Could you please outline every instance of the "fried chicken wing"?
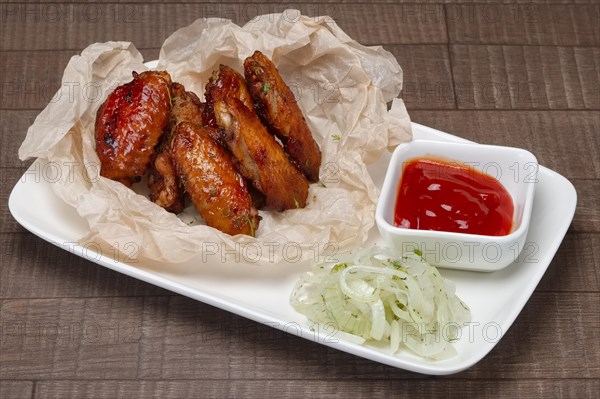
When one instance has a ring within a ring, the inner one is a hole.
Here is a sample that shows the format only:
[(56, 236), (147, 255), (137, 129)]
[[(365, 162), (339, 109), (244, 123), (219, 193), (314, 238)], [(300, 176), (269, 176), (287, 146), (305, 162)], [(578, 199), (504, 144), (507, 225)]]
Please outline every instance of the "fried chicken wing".
[(172, 155), (176, 171), (181, 178), (185, 188), (195, 206), (208, 225), (230, 235), (243, 234), (254, 236), (259, 223), (258, 212), (253, 206), (245, 181), (236, 170), (229, 154), (211, 138), (206, 129), (196, 124), (182, 122), (176, 126), (173, 140)]
[(309, 180), (314, 182), (319, 180), (319, 170), (321, 163), (321, 152), (308, 126), (292, 92), (283, 80), (273, 63), (262, 52), (256, 51), (244, 61), (244, 74), (258, 114), (278, 137), (284, 145), (284, 149), (297, 166), (306, 176)]
[(240, 100), (248, 109), (252, 110), (254, 106), (252, 98), (247, 87), (243, 76), (231, 68), (220, 63), (219, 69), (214, 71), (205, 89), (205, 94), (206, 106), (203, 113), (203, 118), (205, 126), (218, 127), (214, 115), (214, 103), (227, 97), (234, 97)]
[(95, 131), (96, 151), (101, 163), (100, 175), (118, 181), (128, 186), (141, 179), (155, 151), (156, 146), (168, 121), (170, 106), (170, 92), (171, 78), (167, 72), (146, 71), (140, 74), (133, 72), (133, 81), (118, 87), (112, 92), (98, 110), (96, 118)]
[(182, 184), (174, 169), (171, 153), (172, 140), (176, 126), (182, 122), (188, 122), (200, 125), (202, 121), (202, 110), (204, 105), (194, 93), (186, 91), (183, 85), (175, 82), (171, 86), (171, 99), (172, 105), (168, 124), (161, 138), (156, 154), (151, 163), (149, 169), (148, 185), (150, 190), (150, 199), (158, 205), (170, 212), (177, 213), (181, 212), (185, 205), (185, 198)]
[(266, 129), (254, 112), (250, 110), (237, 98), (228, 97), (222, 100), (216, 101), (214, 105), (215, 119), (220, 128), (223, 129), (223, 139), (237, 160), (240, 173), (251, 181), (254, 186), (265, 195), (266, 206), (271, 209), (282, 210), (305, 207), (308, 191), (308, 180), (293, 166), (281, 147)]
[[(204, 125), (216, 128), (216, 130), (208, 130), (216, 134), (211, 135), (218, 143), (227, 148), (221, 137), (221, 133), (216, 122), (214, 114), (214, 103), (227, 97), (234, 97), (239, 99), (248, 109), (252, 110), (254, 106), (252, 98), (248, 90), (243, 76), (231, 68), (220, 63), (219, 69), (214, 71), (205, 89), (206, 106), (203, 112), (203, 121)], [(264, 205), (265, 201), (264, 195), (251, 184), (249, 184), (249, 191), (253, 200), (253, 203), (256, 208), (260, 208)]]

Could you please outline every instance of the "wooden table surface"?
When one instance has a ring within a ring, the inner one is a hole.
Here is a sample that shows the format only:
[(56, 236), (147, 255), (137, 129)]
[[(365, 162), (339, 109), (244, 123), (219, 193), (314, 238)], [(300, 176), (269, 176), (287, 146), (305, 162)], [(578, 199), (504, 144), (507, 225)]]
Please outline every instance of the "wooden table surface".
[(40, 397), (164, 398), (189, 397), (451, 397), (597, 397), (600, 390), (600, 85), (600, 13), (598, 0), (462, 1), (443, 0), (420, 3), (351, 1), (343, 4), (299, 0), (292, 3), (308, 15), (330, 14), (351, 37), (366, 45), (382, 45), (396, 56), (404, 71), (405, 89), (403, 94), (412, 120), (482, 143), (518, 146), (532, 151), (541, 163), (572, 181), (579, 195), (575, 217), (548, 271), (512, 327), (487, 357), (465, 372), (445, 377), (425, 376), (389, 367), (312, 343), (100, 267), (41, 240), (17, 224), (6, 207), (10, 191), (30, 162), (21, 162), (16, 155), (28, 127), (53, 96), (69, 58), (91, 43), (112, 40), (132, 40), (148, 60), (157, 58), (160, 45), (170, 33), (200, 17), (217, 16), (244, 23), (256, 15), (285, 10), (285, 3), (227, 4), (218, 1), (200, 4), (162, 2), (100, 3), (1, 3), (0, 104), (1, 241), (0, 284), (0, 398)]

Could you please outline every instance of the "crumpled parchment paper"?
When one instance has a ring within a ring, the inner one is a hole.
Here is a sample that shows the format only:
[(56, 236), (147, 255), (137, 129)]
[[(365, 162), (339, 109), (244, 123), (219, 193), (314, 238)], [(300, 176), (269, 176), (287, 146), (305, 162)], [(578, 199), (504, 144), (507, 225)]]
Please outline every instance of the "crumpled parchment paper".
[[(377, 159), (383, 151), (411, 138), (410, 121), (402, 100), (397, 98), (402, 88), (402, 70), (393, 56), (380, 47), (365, 47), (351, 39), (328, 17), (289, 16), (295, 14), (286, 12), (257, 17), (242, 27), (221, 18), (199, 19), (189, 26), (174, 32), (163, 44), (157, 69), (166, 69), (172, 77), (203, 98), (204, 85), (221, 62), (243, 73), (243, 60), (258, 49), (272, 59), (296, 97), (323, 155), (319, 184), (311, 184), (306, 208), (282, 212), (260, 211), (262, 218), (256, 237), (230, 236), (195, 221), (201, 219), (192, 205), (178, 216), (167, 212), (150, 201), (142, 183), (131, 188), (99, 176), (99, 160), (95, 152), (94, 123), (97, 110), (114, 88), (131, 80), (132, 71), (146, 71), (142, 57), (132, 43), (112, 42), (93, 44), (69, 61), (64, 73), (60, 90), (31, 126), (18, 153), (22, 160), (33, 157), (45, 158), (60, 170), (60, 179), (52, 184), (54, 192), (88, 221), (90, 232), (79, 240), (83, 244), (92, 242), (104, 248), (127, 249), (128, 257), (173, 263), (184, 262), (203, 252), (237, 254), (244, 261), (261, 264), (312, 258), (321, 251), (348, 249), (364, 242), (374, 224), (374, 212), (379, 192), (366, 169), (367, 164)], [(389, 112), (386, 104), (393, 100)]]

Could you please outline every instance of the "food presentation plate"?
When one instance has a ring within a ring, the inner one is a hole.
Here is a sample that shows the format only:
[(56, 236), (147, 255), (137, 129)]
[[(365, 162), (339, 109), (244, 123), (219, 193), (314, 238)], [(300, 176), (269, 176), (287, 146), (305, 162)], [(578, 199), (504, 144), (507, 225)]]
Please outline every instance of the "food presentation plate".
[[(442, 375), (459, 372), (474, 365), (490, 351), (508, 330), (530, 297), (552, 260), (572, 220), (576, 204), (576, 192), (569, 180), (546, 168), (540, 166), (531, 222), (526, 244), (514, 263), (499, 272), (487, 273), (440, 269), (443, 276), (455, 282), (458, 296), (471, 308), (472, 316), (471, 323), (463, 327), (461, 337), (454, 345), (458, 355), (448, 359), (436, 361), (421, 358), (404, 349), (392, 356), (385, 346), (359, 345), (349, 341), (329, 326), (313, 326), (303, 315), (296, 312), (289, 303), (289, 296), (299, 276), (311, 266), (307, 263), (289, 263), (282, 265), (242, 265), (234, 263), (231, 255), (225, 254), (225, 263), (218, 255), (210, 256), (203, 255), (181, 264), (162, 264), (150, 262), (124, 263), (122, 252), (102, 253), (74, 244), (88, 231), (88, 224), (76, 211), (55, 195), (49, 182), (41, 178), (39, 171), (43, 170), (44, 160), (37, 159), (14, 187), (9, 198), (9, 208), (13, 216), (22, 226), (43, 239), (84, 258), (116, 271), (312, 341), (384, 364), (424, 374)], [(465, 142), (466, 140), (413, 122), (412, 127), (415, 140), (422, 139)], [(390, 156), (384, 149), (380, 160), (368, 167), (375, 183), (381, 187)], [(375, 225), (365, 246), (383, 243)]]

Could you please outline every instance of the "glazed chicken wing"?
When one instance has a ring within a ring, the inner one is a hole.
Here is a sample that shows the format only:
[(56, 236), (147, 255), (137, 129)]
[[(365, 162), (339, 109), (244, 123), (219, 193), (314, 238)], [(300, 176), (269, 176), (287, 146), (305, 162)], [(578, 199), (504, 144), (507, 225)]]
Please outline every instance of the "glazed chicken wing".
[(150, 197), (153, 202), (171, 212), (178, 213), (182, 211), (185, 205), (183, 188), (180, 180), (175, 171), (172, 161), (171, 150), (172, 140), (176, 126), (182, 122), (188, 122), (200, 125), (202, 122), (202, 110), (204, 105), (194, 93), (186, 91), (183, 85), (175, 82), (171, 86), (172, 107), (168, 124), (158, 146), (156, 155), (153, 159), (150, 165), (150, 172), (148, 180), (148, 184), (150, 191)]
[(285, 150), (298, 168), (306, 175), (309, 180), (314, 182), (319, 180), (319, 170), (321, 163), (321, 152), (311, 133), (293, 94), (281, 77), (274, 64), (262, 52), (257, 51), (244, 61), (244, 73), (250, 93), (255, 103), (255, 108), (257, 112), (282, 142)]
[(308, 183), (305, 177), (293, 166), (281, 147), (266, 129), (254, 112), (250, 110), (237, 98), (229, 97), (215, 102), (214, 109), (216, 122), (223, 131), (223, 139), (237, 160), (240, 173), (251, 181), (254, 186), (266, 196), (266, 206), (271, 209), (282, 210), (305, 207), (308, 191)]
[[(222, 146), (227, 147), (221, 138), (221, 133), (216, 122), (214, 114), (214, 103), (227, 97), (234, 97), (238, 99), (250, 110), (254, 108), (252, 99), (243, 76), (231, 68), (220, 63), (219, 69), (214, 71), (205, 89), (205, 93), (206, 105), (203, 112), (203, 123), (207, 126), (213, 127), (217, 130), (208, 130), (215, 133), (212, 137)], [(253, 202), (256, 208), (261, 208), (264, 204), (265, 200), (264, 195), (251, 184), (249, 184), (249, 191), (253, 199)]]
[(181, 178), (185, 188), (195, 206), (208, 225), (230, 235), (243, 234), (254, 236), (259, 223), (258, 211), (252, 206), (252, 201), (247, 189), (245, 181), (236, 170), (229, 154), (212, 139), (206, 129), (196, 124), (184, 122), (177, 125), (173, 139), (172, 155), (176, 171)]
[(214, 115), (214, 103), (227, 97), (234, 97), (240, 100), (248, 109), (252, 110), (254, 106), (252, 98), (247, 87), (243, 76), (228, 66), (221, 64), (218, 70), (215, 70), (205, 89), (205, 94), (206, 106), (203, 113), (203, 118), (205, 126), (218, 127)]
[(170, 106), (170, 92), (171, 78), (167, 72), (146, 71), (140, 74), (133, 72), (133, 81), (118, 87), (112, 92), (98, 110), (96, 119), (95, 130), (96, 151), (101, 163), (100, 175), (118, 181), (128, 186), (141, 179), (155, 151), (156, 146), (168, 121)]

